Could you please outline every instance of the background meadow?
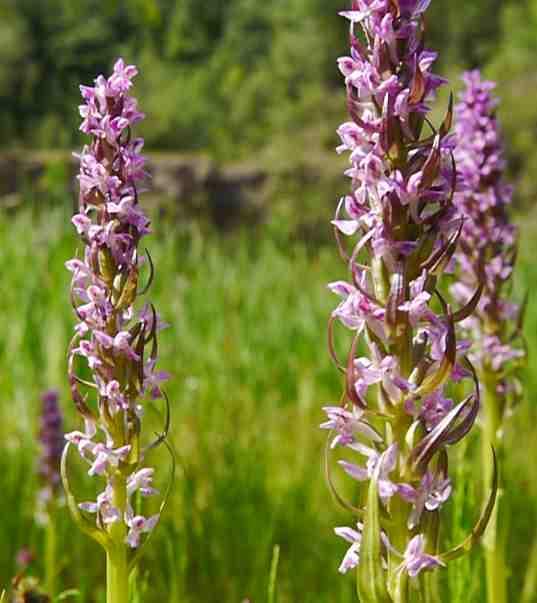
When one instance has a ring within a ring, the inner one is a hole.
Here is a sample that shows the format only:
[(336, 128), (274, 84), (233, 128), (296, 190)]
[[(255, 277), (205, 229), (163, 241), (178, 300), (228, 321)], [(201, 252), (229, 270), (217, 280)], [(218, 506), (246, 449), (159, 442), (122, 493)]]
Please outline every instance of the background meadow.
[[(201, 194), (194, 209), (165, 194), (146, 196), (155, 234), (147, 240), (157, 271), (150, 297), (171, 327), (162, 333), (160, 366), (173, 374), (168, 388), (173, 420), (171, 440), (177, 456), (177, 472), (169, 505), (140, 566), (136, 601), (182, 603), (267, 602), (270, 567), (276, 544), (280, 550), (276, 596), (279, 603), (345, 603), (355, 601), (353, 578), (336, 573), (346, 547), (331, 530), (352, 520), (330, 497), (321, 466), (326, 435), (317, 426), (323, 419), (321, 406), (338, 400), (342, 384), (326, 350), (326, 322), (336, 302), (325, 285), (345, 275), (328, 227), (337, 199), (346, 189), (342, 159), (335, 156), (335, 127), (345, 119), (345, 105), (334, 59), (346, 51), (345, 27), (336, 14), (345, 1), (292, 0), (263, 3), (244, 0), (200, 4), (197, 0), (126, 0), (103, 3), (86, 0), (1, 0), (0, 11), (0, 95), (0, 463), (0, 586), (7, 585), (17, 572), (16, 553), (27, 546), (37, 555), (28, 572), (41, 575), (43, 530), (35, 521), (36, 468), (39, 395), (45, 388), (59, 387), (68, 430), (79, 425), (66, 388), (66, 349), (75, 323), (68, 296), (70, 275), (63, 267), (78, 245), (69, 222), (74, 200), (68, 153), (82, 144), (77, 132), (78, 82), (89, 82), (119, 54), (141, 66), (136, 91), (148, 116), (143, 129), (153, 161), (181, 161), (184, 156), (207, 159), (224, 171), (231, 162), (268, 173), (263, 197), (244, 198), (231, 228), (222, 217), (228, 205), (226, 189)], [(516, 218), (521, 228), (521, 244), (515, 289), (520, 298), (530, 290), (525, 327), (529, 351), (525, 402), (518, 408), (506, 433), (509, 454), (502, 466), (513, 509), (510, 524), (511, 601), (537, 602), (537, 437), (537, 299), (532, 288), (537, 279), (537, 211), (534, 207), (537, 122), (537, 75), (532, 59), (537, 45), (537, 2), (482, 0), (473, 2), (432, 0), (429, 44), (444, 51), (438, 69), (455, 80), (461, 69), (480, 65), (499, 82), (500, 110), (510, 154), (512, 179), (517, 186)], [(78, 531), (64, 508), (57, 517), (60, 547), (57, 571), (62, 588), (79, 590), (79, 602), (103, 602), (104, 559), (96, 546)], [(472, 443), (451, 453), (458, 485), (457, 498), (446, 507), (452, 517), (446, 539), (457, 543), (475, 518), (480, 505), (478, 429)], [(454, 603), (485, 601), (480, 558), (476, 552), (443, 572), (446, 599)], [(40, 173), (19, 178), (11, 191), (6, 160), (34, 161), (39, 150)], [(146, 410), (150, 423), (158, 431), (164, 408), (155, 406)], [(161, 488), (166, 487), (166, 471), (161, 471)]]

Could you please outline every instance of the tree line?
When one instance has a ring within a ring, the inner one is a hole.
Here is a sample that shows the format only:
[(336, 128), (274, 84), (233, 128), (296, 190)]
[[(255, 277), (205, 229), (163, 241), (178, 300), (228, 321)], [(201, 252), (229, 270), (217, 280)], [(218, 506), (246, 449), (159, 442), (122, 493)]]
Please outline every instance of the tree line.
[[(67, 148), (79, 143), (78, 124), (79, 82), (91, 83), (96, 74), (108, 71), (114, 58), (121, 55), (144, 71), (136, 86), (143, 108), (153, 117), (142, 133), (151, 149), (205, 150), (218, 157), (245, 156), (269, 144), (272, 138), (324, 125), (331, 130), (341, 111), (341, 80), (334, 65), (338, 56), (346, 51), (346, 23), (336, 15), (350, 4), (345, 0), (207, 0), (38, 0), (4, 0), (0, 5), (0, 138), (2, 147)], [(484, 66), (486, 75), (500, 79), (499, 93), (504, 96), (503, 113), (505, 127), (513, 143), (514, 166), (519, 171), (528, 161), (537, 163), (533, 140), (537, 124), (537, 105), (532, 99), (537, 80), (533, 57), (537, 44), (537, 1), (501, 0), (433, 0), (427, 27), (428, 45), (441, 51), (440, 72), (452, 75), (465, 68)]]

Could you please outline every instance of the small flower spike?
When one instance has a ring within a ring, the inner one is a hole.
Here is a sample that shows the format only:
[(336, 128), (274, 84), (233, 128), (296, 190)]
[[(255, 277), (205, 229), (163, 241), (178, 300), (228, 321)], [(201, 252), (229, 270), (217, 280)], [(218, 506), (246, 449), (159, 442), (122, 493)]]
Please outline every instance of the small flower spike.
[(56, 390), (52, 389), (43, 393), (41, 400), (42, 405), (38, 438), (41, 447), (38, 466), (38, 470), (41, 486), (38, 493), (36, 518), (38, 522), (44, 524), (48, 522), (50, 509), (61, 496), (61, 479), (60, 474), (61, 458), (65, 443), (63, 427), (63, 418), (59, 403), (59, 395)]

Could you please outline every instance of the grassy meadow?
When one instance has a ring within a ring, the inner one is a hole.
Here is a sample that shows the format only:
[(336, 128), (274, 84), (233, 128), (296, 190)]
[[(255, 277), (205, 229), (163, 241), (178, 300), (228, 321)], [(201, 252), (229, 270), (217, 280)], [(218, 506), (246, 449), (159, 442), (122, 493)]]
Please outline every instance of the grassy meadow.
[[(196, 224), (183, 225), (155, 220), (154, 235), (146, 240), (158, 271), (150, 296), (171, 326), (161, 335), (161, 366), (173, 374), (168, 388), (173, 414), (172, 441), (177, 457), (177, 471), (170, 502), (138, 571), (137, 601), (184, 603), (265, 603), (274, 545), (280, 545), (276, 600), (280, 603), (349, 603), (355, 600), (353, 577), (336, 573), (346, 545), (332, 534), (332, 526), (348, 524), (353, 519), (332, 500), (321, 471), (325, 435), (317, 428), (322, 419), (321, 405), (338, 400), (341, 384), (326, 351), (326, 319), (335, 301), (324, 284), (345, 274), (333, 245), (305, 243), (283, 233), (272, 223), (222, 235)], [(66, 350), (74, 322), (68, 298), (69, 275), (63, 263), (73, 255), (76, 246), (67, 208), (57, 205), (47, 210), (32, 208), (0, 213), (0, 261), (3, 289), (0, 298), (0, 476), (0, 585), (8, 585), (17, 570), (14, 556), (21, 547), (28, 546), (37, 554), (29, 572), (39, 577), (43, 569), (43, 529), (35, 521), (37, 427), (40, 392), (49, 387), (60, 387), (67, 430), (80, 427), (66, 390)], [(537, 297), (531, 296), (526, 325), (530, 354), (526, 402), (514, 417), (507, 434), (510, 457), (502, 467), (515, 511), (510, 516), (511, 597), (518, 602), (531, 549), (537, 508), (537, 439), (533, 433), (536, 417), (533, 393), (537, 391)], [(64, 507), (57, 515), (59, 537), (58, 580), (62, 589), (78, 589), (76, 600), (86, 603), (103, 601), (104, 558), (99, 548), (77, 530)], [(460, 540), (479, 510), (479, 449), (475, 440), (464, 451), (452, 451), (454, 474), (459, 481), (457, 510), (446, 535), (450, 541)], [(455, 563), (442, 575), (451, 602), (483, 601), (479, 554)], [(522, 219), (523, 241), (516, 289), (522, 291), (537, 280), (534, 238), (537, 234), (537, 215)], [(169, 458), (157, 452), (149, 461), (157, 465), (162, 490), (169, 475)], [(150, 429), (158, 430), (164, 408), (148, 407)], [(84, 471), (73, 455), (72, 473), (81, 477)], [(92, 480), (79, 480), (82, 489)]]
[[(171, 442), (177, 463), (168, 505), (137, 570), (132, 603), (357, 603), (354, 575), (341, 576), (337, 569), (348, 545), (332, 533), (335, 526), (350, 525), (355, 519), (334, 501), (324, 479), (323, 458), (327, 434), (318, 427), (325, 418), (321, 407), (338, 402), (343, 383), (327, 351), (327, 320), (337, 301), (325, 285), (346, 276), (329, 228), (335, 200), (346, 184), (341, 174), (347, 158), (335, 158), (335, 127), (345, 118), (344, 88), (335, 60), (347, 50), (347, 23), (336, 15), (350, 0), (225, 0), (109, 0), (0, 0), (0, 150), (25, 157), (24, 175), (0, 165), (0, 595), (18, 573), (17, 552), (26, 547), (36, 555), (27, 573), (43, 581), (45, 573), (45, 530), (36, 520), (38, 441), (40, 394), (51, 387), (60, 390), (66, 432), (82, 427), (68, 393), (66, 353), (75, 322), (69, 298), (70, 275), (63, 264), (75, 255), (78, 243), (71, 223), (70, 152), (82, 146), (78, 111), (80, 82), (89, 83), (120, 55), (141, 67), (134, 91), (149, 118), (139, 130), (152, 154), (200, 156), (224, 167), (244, 164), (269, 174), (266, 221), (222, 233), (202, 220), (208, 206), (192, 202), (188, 220), (170, 217), (178, 206), (175, 189), (152, 209), (153, 235), (145, 240), (157, 272), (148, 296), (169, 326), (161, 335), (159, 367), (173, 375), (167, 386), (172, 412)], [(486, 76), (498, 80), (499, 116), (504, 126), (509, 164), (507, 178), (515, 184), (521, 243), (514, 292), (519, 301), (530, 291), (525, 327), (529, 356), (524, 378), (525, 396), (506, 429), (501, 471), (510, 506), (499, 518), (508, 533), (509, 602), (537, 603), (537, 292), (537, 208), (533, 209), (537, 191), (537, 119), (535, 54), (537, 50), (537, 0), (435, 0), (427, 18), (427, 45), (441, 52), (437, 72), (451, 78), (434, 109), (433, 123), (443, 120), (450, 90), (459, 91), (461, 70), (481, 66)], [(55, 517), (58, 545), (55, 567), (60, 602), (105, 603), (105, 557), (100, 548), (76, 528), (64, 504)], [(480, 430), (476, 426), (472, 436), (450, 451), (450, 472), (455, 482), (454, 494), (443, 510), (443, 540), (446, 547), (460, 543), (471, 529), (482, 506)], [(485, 575), (480, 548), (440, 573), (443, 603), (485, 603)], [(73, 453), (70, 468), (79, 502), (96, 497), (86, 467)], [(146, 461), (157, 468), (157, 487), (166, 492), (170, 476), (170, 456), (159, 448)], [(165, 412), (162, 402), (147, 404), (144, 422), (148, 441), (162, 428)], [(356, 501), (362, 492), (335, 469), (333, 477), (346, 496)], [(343, 329), (336, 331), (341, 354), (350, 344)], [(158, 512), (159, 500), (146, 501), (148, 514)]]

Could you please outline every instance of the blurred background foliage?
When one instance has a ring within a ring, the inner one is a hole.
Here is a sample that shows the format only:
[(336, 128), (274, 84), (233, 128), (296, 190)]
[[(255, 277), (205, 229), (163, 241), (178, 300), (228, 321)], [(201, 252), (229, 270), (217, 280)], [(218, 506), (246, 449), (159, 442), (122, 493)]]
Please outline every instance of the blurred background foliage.
[[(144, 70), (137, 89), (142, 105), (152, 118), (142, 129), (149, 148), (156, 150), (203, 150), (218, 159), (255, 157), (272, 147), (290, 158), (303, 140), (320, 147), (333, 146), (333, 127), (342, 112), (340, 79), (334, 61), (345, 49), (345, 23), (334, 15), (347, 4), (342, 0), (274, 0), (265, 3), (254, 0), (107, 0), (2, 0), (0, 7), (0, 138), (2, 147), (63, 148), (78, 144), (76, 107), (79, 102), (78, 83), (92, 81), (96, 73), (106, 72), (116, 55), (123, 55)], [(453, 86), (457, 88), (457, 75), (462, 69), (481, 66), (489, 76), (501, 79), (502, 118), (511, 141), (513, 176), (522, 183), (520, 199), (536, 191), (531, 175), (537, 164), (537, 154), (532, 143), (537, 126), (537, 105), (528, 91), (535, 89), (536, 76), (533, 63), (537, 42), (537, 2), (514, 0), (435, 1), (430, 8), (428, 23), (429, 46), (441, 51), (440, 71), (453, 77)]]
[(157, 149), (210, 149), (214, 154), (246, 153), (267, 143), (272, 133), (304, 126), (319, 119), (323, 111), (319, 97), (336, 78), (333, 67), (338, 39), (342, 40), (343, 26), (334, 16), (336, 3), (317, 0), (276, 0), (267, 4), (252, 0), (213, 0), (209, 2), (194, 0), (111, 0), (107, 2), (59, 0), (8, 0), (3, 4), (0, 44), (9, 51), (3, 58), (0, 75), (1, 115), (0, 134), (5, 145), (14, 142), (43, 147), (65, 146), (73, 143), (78, 117), (73, 109), (79, 103), (78, 83), (92, 81), (96, 74), (107, 70), (113, 58), (121, 54), (140, 65), (145, 75), (139, 95), (143, 106), (154, 118), (145, 133), (149, 147)]
[[(78, 131), (79, 84), (107, 72), (118, 54), (141, 67), (135, 93), (149, 119), (139, 128), (153, 157), (194, 154), (224, 165), (231, 161), (259, 164), (270, 179), (265, 220), (246, 222), (224, 236), (201, 219), (169, 219), (160, 202), (150, 205), (155, 234), (147, 240), (158, 271), (151, 298), (172, 327), (162, 335), (162, 367), (172, 372), (173, 442), (180, 462), (171, 504), (141, 567), (139, 601), (258, 603), (264, 602), (273, 545), (282, 546), (278, 585), (279, 603), (350, 603), (355, 600), (353, 577), (341, 578), (336, 569), (346, 546), (332, 535), (332, 527), (352, 520), (331, 501), (320, 467), (325, 436), (316, 428), (322, 419), (321, 405), (336, 402), (342, 384), (326, 353), (326, 319), (335, 302), (324, 285), (345, 275), (332, 241), (329, 223), (337, 198), (349, 186), (341, 174), (345, 159), (335, 156), (336, 126), (346, 118), (343, 86), (335, 62), (347, 47), (345, 22), (336, 15), (349, 4), (341, 0), (0, 0), (0, 150), (30, 156), (37, 149), (52, 157), (40, 179), (20, 184), (18, 196), (0, 197), (0, 265), (3, 269), (0, 302), (0, 513), (0, 587), (16, 573), (17, 549), (28, 545), (39, 554), (30, 571), (41, 573), (42, 530), (34, 521), (37, 402), (43, 388), (60, 386), (68, 429), (78, 424), (66, 388), (65, 353), (73, 324), (64, 262), (75, 253), (76, 243), (69, 220), (73, 197), (67, 153), (83, 143)], [(428, 44), (442, 53), (437, 70), (448, 77), (456, 91), (461, 70), (478, 66), (497, 82), (522, 235), (516, 290), (520, 299), (537, 279), (535, 259), (537, 171), (537, 71), (533, 58), (537, 49), (537, 0), (433, 0), (428, 17)], [(537, 450), (535, 405), (524, 404), (507, 433), (510, 454), (503, 471), (514, 508), (510, 533), (512, 601), (537, 601), (537, 546), (530, 562), (535, 571), (526, 582), (527, 599), (521, 597), (537, 514)], [(103, 562), (94, 545), (75, 531), (66, 512), (57, 520), (62, 549), (58, 573), (63, 586), (79, 588), (83, 602), (102, 601)], [(473, 462), (477, 436), (466, 450), (452, 452), (458, 499), (447, 508), (454, 518), (445, 531), (446, 539), (458, 543), (471, 525), (480, 504), (479, 482)], [(479, 555), (452, 564), (443, 577), (453, 603), (484, 601)], [(530, 402), (537, 389), (537, 300), (531, 296), (526, 323), (531, 364), (525, 379)], [(158, 429), (159, 409), (149, 409), (148, 419)], [(445, 109), (445, 96), (438, 104), (439, 117)], [(0, 179), (9, 179), (9, 161)]]
[[(334, 15), (346, 5), (342, 0), (274, 0), (266, 3), (253, 0), (109, 0), (103, 3), (98, 0), (3, 0), (1, 6), (0, 45), (4, 50), (0, 68), (1, 138), (4, 144), (17, 142), (48, 147), (72, 143), (77, 117), (72, 108), (78, 103), (78, 82), (91, 82), (96, 73), (104, 72), (119, 53), (138, 63), (144, 71), (142, 105), (157, 118), (145, 134), (152, 148), (209, 148), (214, 152), (248, 153), (266, 144), (273, 134), (314, 124), (325, 114), (327, 104), (318, 102), (321, 96), (340, 93), (340, 81), (333, 64), (345, 46), (345, 23)], [(492, 70), (516, 66), (514, 77), (523, 77), (531, 62), (536, 42), (533, 34), (537, 15), (536, 3), (516, 0), (433, 1), (429, 18), (429, 44), (442, 50), (443, 68), (490, 65)]]

